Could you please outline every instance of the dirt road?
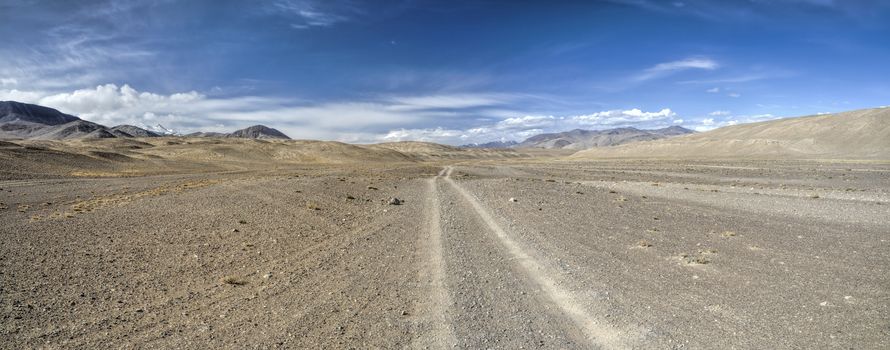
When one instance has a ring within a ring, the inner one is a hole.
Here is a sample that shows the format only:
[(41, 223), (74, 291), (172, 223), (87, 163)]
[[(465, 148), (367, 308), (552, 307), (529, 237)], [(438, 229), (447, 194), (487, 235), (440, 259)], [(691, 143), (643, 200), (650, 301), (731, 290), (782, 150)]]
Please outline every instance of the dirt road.
[[(880, 164), (685, 164), (613, 162), (386, 167), (319, 166), (250, 172), (102, 179), (51, 179), (0, 183), (0, 254), (0, 348), (158, 347), (163, 348), (611, 348), (839, 348), (878, 349), (890, 347), (890, 223), (890, 169)], [(387, 204), (392, 196), (405, 201), (400, 205)]]

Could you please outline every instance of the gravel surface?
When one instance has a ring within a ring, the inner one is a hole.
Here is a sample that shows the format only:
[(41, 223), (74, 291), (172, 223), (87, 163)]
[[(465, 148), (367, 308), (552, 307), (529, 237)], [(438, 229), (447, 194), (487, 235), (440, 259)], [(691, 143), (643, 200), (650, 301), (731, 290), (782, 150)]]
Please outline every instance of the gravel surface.
[(282, 166), (276, 169), (120, 178), (49, 178), (0, 181), (0, 348), (554, 348), (592, 348), (887, 349), (890, 342), (890, 167), (881, 163), (764, 162), (499, 162), (429, 165), (345, 165)]

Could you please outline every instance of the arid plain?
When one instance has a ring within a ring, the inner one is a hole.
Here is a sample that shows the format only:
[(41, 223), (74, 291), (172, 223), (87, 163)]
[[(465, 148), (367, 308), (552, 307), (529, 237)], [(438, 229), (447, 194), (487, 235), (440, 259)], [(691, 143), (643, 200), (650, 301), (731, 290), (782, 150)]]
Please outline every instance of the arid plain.
[[(649, 158), (625, 153), (709, 138), (707, 133), (613, 148), (618, 156), (528, 150), (470, 150), (425, 143), (400, 143), (360, 146), (329, 142), (183, 138), (121, 139), (62, 141), (13, 141), (0, 144), (0, 235), (0, 343), (2, 348), (525, 348), (768, 348), (772, 349), (833, 348), (880, 349), (890, 347), (890, 224), (890, 162), (881, 159), (886, 140), (870, 146), (878, 152), (842, 159), (781, 152), (782, 137), (771, 136), (769, 152), (733, 158), (722, 154)], [(887, 130), (884, 114), (877, 121)]]

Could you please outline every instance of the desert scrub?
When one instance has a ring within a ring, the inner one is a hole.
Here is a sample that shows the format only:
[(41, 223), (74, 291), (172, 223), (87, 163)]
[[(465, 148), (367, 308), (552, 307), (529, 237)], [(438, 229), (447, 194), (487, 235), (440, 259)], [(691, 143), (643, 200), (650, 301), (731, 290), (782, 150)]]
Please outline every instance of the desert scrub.
[(700, 255), (692, 255), (684, 253), (680, 255), (681, 259), (688, 265), (702, 265), (710, 263), (710, 259), (704, 256)]
[(222, 283), (230, 285), (239, 286), (247, 284), (247, 281), (236, 276), (226, 276), (221, 279)]

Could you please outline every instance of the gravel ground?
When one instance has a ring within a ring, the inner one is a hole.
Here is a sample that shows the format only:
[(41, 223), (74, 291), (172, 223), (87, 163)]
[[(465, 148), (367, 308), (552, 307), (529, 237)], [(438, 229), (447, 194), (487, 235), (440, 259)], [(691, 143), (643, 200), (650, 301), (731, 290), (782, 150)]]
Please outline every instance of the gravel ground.
[[(124, 178), (0, 180), (0, 348), (562, 348), (884, 349), (890, 347), (890, 167), (880, 163), (764, 162), (617, 162), (502, 162), (429, 165), (289, 166), (276, 169)], [(405, 202), (388, 205), (393, 196)]]

